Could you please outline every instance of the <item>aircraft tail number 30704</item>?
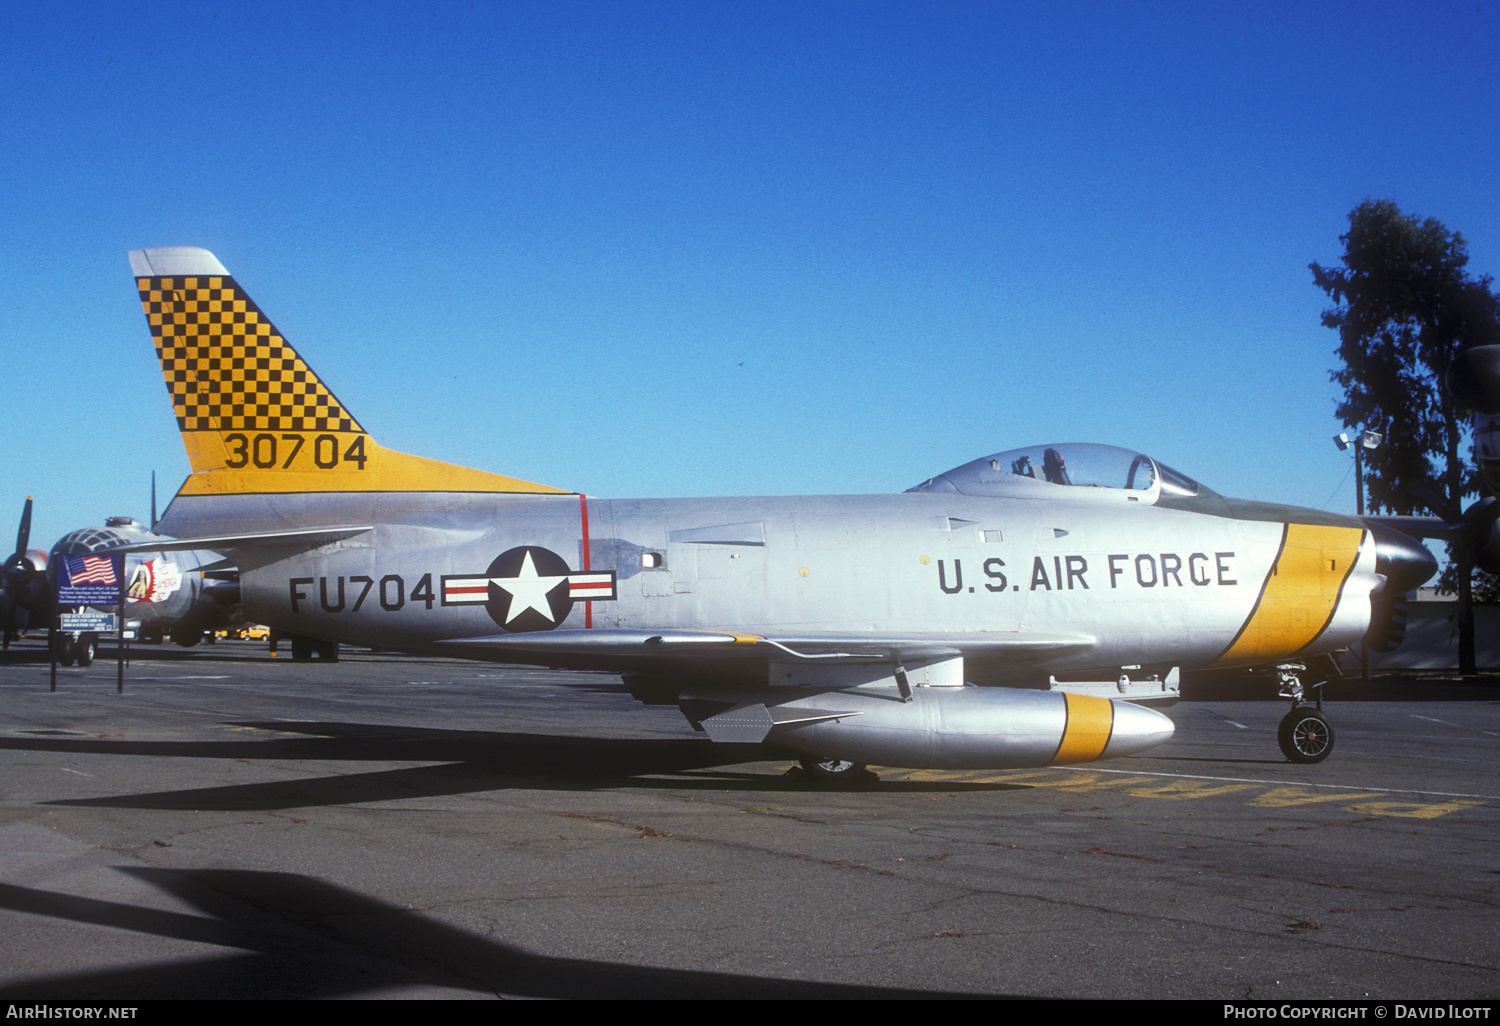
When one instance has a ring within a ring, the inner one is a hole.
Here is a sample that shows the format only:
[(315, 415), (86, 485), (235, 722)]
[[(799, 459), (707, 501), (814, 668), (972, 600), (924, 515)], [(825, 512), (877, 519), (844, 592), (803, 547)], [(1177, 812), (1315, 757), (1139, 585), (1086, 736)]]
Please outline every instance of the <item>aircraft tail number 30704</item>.
[(869, 763), (918, 768), (1007, 768), (1083, 762), (1144, 751), (1171, 737), (1173, 723), (1147, 703), (1174, 697), (1179, 667), (1276, 667), (1295, 697), (1281, 736), (1289, 757), (1314, 762), (1328, 753), (1332, 730), (1302, 695), (1297, 672), (1313, 659), (1369, 639), (1379, 647), (1393, 636), (1394, 599), (1432, 574), (1433, 558), (1416, 542), (1385, 527), (1317, 511), (1225, 498), (1148, 456), (1098, 444), (1060, 444), (996, 453), (936, 476), (904, 493), (856, 496), (610, 500), (388, 450), (375, 442), (210, 252), (169, 246), (132, 252), (129, 258), (192, 471), (158, 525), (182, 547), (220, 551), (238, 567), (245, 617), (302, 637), (497, 661), (622, 672), (640, 698), (677, 703), (693, 726), (715, 740), (774, 743), (801, 754), (810, 772), (836, 775)]

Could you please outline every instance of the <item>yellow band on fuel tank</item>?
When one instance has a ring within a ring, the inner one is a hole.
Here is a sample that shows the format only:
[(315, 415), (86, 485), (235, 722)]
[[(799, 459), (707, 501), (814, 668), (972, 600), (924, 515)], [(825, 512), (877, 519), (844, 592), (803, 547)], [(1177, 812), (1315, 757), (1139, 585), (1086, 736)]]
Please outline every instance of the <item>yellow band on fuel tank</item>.
[(1111, 737), (1114, 717), (1114, 705), (1110, 699), (1064, 692), (1067, 716), (1059, 748), (1051, 763), (1055, 765), (1093, 762), (1102, 755)]

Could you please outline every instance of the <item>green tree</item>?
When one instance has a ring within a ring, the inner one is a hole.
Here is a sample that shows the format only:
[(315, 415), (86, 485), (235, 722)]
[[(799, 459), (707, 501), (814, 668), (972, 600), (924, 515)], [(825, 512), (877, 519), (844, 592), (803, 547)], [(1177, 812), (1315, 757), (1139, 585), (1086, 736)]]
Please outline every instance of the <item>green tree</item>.
[(1463, 237), (1436, 220), (1404, 215), (1391, 200), (1366, 200), (1351, 212), (1341, 268), (1310, 264), (1315, 283), (1338, 304), (1324, 311), (1321, 323), (1338, 331), (1341, 366), (1330, 374), (1345, 392), (1336, 412), (1343, 424), (1381, 431), (1386, 441), (1366, 457), (1371, 509), (1405, 515), (1427, 512), (1454, 523), (1462, 515), (1465, 497), (1477, 492), (1477, 480), (1466, 452), (1467, 416), (1445, 393), (1442, 380), (1454, 355), (1463, 348), (1500, 342), (1491, 277), (1472, 278), (1465, 269), (1470, 258)]
[[(1466, 269), (1470, 257), (1463, 237), (1437, 221), (1403, 214), (1392, 200), (1366, 200), (1350, 213), (1342, 266), (1326, 268), (1315, 262), (1310, 265), (1315, 284), (1337, 304), (1323, 312), (1322, 324), (1338, 331), (1340, 367), (1330, 374), (1345, 392), (1336, 412), (1346, 426), (1371, 428), (1384, 434), (1383, 446), (1366, 455), (1367, 483), (1371, 511), (1408, 515), (1428, 513), (1457, 524), (1468, 498), (1479, 491), (1478, 477), (1467, 451), (1469, 415), (1448, 396), (1442, 382), (1455, 353), (1472, 346), (1500, 343), (1500, 302), (1491, 290), (1491, 277), (1473, 278)], [(1473, 668), (1472, 618), (1469, 612), (1471, 554), (1459, 545), (1456, 573), (1451, 567), (1445, 582), (1459, 590), (1461, 665)]]

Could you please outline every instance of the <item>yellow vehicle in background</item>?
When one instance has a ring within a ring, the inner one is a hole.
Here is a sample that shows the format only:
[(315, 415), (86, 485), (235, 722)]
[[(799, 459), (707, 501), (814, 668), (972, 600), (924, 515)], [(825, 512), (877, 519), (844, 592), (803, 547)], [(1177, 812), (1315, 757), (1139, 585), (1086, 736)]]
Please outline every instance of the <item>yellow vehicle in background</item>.
[(268, 640), (270, 632), (268, 628), (262, 625), (252, 624), (239, 624), (215, 633), (217, 637), (238, 640)]

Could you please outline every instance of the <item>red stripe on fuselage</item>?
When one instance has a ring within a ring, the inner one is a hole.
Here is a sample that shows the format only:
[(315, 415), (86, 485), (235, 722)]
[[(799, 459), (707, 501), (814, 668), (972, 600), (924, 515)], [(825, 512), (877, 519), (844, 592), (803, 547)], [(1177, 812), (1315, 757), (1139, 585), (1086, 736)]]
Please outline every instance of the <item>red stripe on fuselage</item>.
[[(580, 492), (581, 535), (582, 539), (582, 570), (586, 573), (590, 571), (590, 540), (589, 533), (588, 512), (586, 496)], [(592, 602), (585, 600), (585, 629), (592, 629)]]

